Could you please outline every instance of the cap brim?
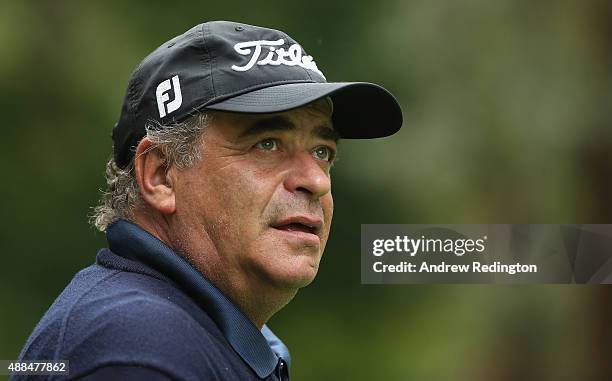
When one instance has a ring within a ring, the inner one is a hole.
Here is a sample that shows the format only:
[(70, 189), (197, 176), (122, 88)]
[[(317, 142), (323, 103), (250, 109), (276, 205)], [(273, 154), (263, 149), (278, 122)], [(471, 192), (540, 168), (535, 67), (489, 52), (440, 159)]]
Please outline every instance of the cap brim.
[(273, 113), (286, 111), (301, 107), (323, 97), (329, 96), (333, 102), (333, 111), (332, 120), (334, 127), (342, 138), (364, 139), (382, 137), (392, 135), (400, 129), (402, 124), (402, 114), (400, 106), (394, 96), (382, 87), (374, 84), (362, 82), (341, 82), (337, 83), (296, 83), (277, 85), (260, 89), (236, 96), (204, 107), (205, 109), (230, 112), (245, 113)]

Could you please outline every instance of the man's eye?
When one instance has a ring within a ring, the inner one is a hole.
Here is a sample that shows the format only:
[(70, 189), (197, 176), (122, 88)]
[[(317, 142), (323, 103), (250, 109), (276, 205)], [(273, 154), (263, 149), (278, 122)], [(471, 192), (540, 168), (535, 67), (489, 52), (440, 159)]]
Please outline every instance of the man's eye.
[(278, 143), (276, 139), (269, 138), (261, 141), (256, 144), (256, 148), (257, 147), (263, 150), (270, 151), (274, 151), (278, 150)]
[(313, 151), (313, 155), (316, 159), (326, 161), (331, 161), (333, 158), (333, 153), (332, 149), (326, 146), (318, 146), (320, 147), (316, 147)]

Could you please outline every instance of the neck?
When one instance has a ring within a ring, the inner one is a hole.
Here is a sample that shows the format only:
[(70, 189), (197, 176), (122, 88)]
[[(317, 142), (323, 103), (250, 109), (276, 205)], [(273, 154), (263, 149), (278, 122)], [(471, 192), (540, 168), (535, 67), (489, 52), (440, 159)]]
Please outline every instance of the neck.
[(261, 329), (266, 322), (277, 312), (285, 306), (297, 293), (297, 289), (288, 290), (282, 291), (263, 284), (255, 279), (243, 279), (239, 276), (230, 276), (229, 274), (217, 271), (207, 271), (210, 269), (195, 263), (196, 268), (223, 292), (253, 323), (257, 327)]
[(172, 229), (168, 221), (162, 218), (149, 218), (152, 216), (136, 213), (132, 221), (163, 242), (188, 261), (226, 296), (260, 329), (272, 316), (286, 305), (297, 294), (297, 289), (275, 287), (258, 274), (252, 272), (240, 271), (228, 265), (227, 260), (220, 255), (212, 243), (210, 239), (198, 240), (189, 239), (189, 231), (185, 228)]

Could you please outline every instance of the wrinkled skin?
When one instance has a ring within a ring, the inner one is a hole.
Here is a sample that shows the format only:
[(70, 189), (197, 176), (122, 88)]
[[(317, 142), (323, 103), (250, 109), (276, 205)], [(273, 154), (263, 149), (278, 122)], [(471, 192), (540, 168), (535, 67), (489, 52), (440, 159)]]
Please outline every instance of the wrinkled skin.
[(180, 170), (173, 168), (166, 175), (172, 197), (165, 198), (160, 209), (164, 222), (158, 224), (159, 235), (177, 251), (188, 258), (196, 267), (229, 297), (259, 326), (293, 297), (299, 288), (306, 286), (315, 278), (328, 237), (333, 213), (330, 172), (336, 148), (336, 143), (326, 102), (319, 101), (308, 106), (282, 113), (262, 115), (213, 112), (211, 125), (205, 130), (202, 141), (202, 160), (192, 167)]

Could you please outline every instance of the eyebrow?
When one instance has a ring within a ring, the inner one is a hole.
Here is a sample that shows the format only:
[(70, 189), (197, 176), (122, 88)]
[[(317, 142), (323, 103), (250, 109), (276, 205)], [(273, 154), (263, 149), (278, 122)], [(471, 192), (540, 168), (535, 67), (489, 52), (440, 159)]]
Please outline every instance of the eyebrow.
[[(259, 135), (263, 133), (277, 131), (287, 131), (294, 130), (297, 128), (291, 120), (284, 116), (274, 116), (258, 119), (252, 123), (241, 133), (239, 137), (242, 138)], [(320, 126), (315, 127), (312, 131), (313, 136), (326, 140), (333, 141), (337, 143), (340, 137), (339, 133), (329, 125), (325, 124)]]

